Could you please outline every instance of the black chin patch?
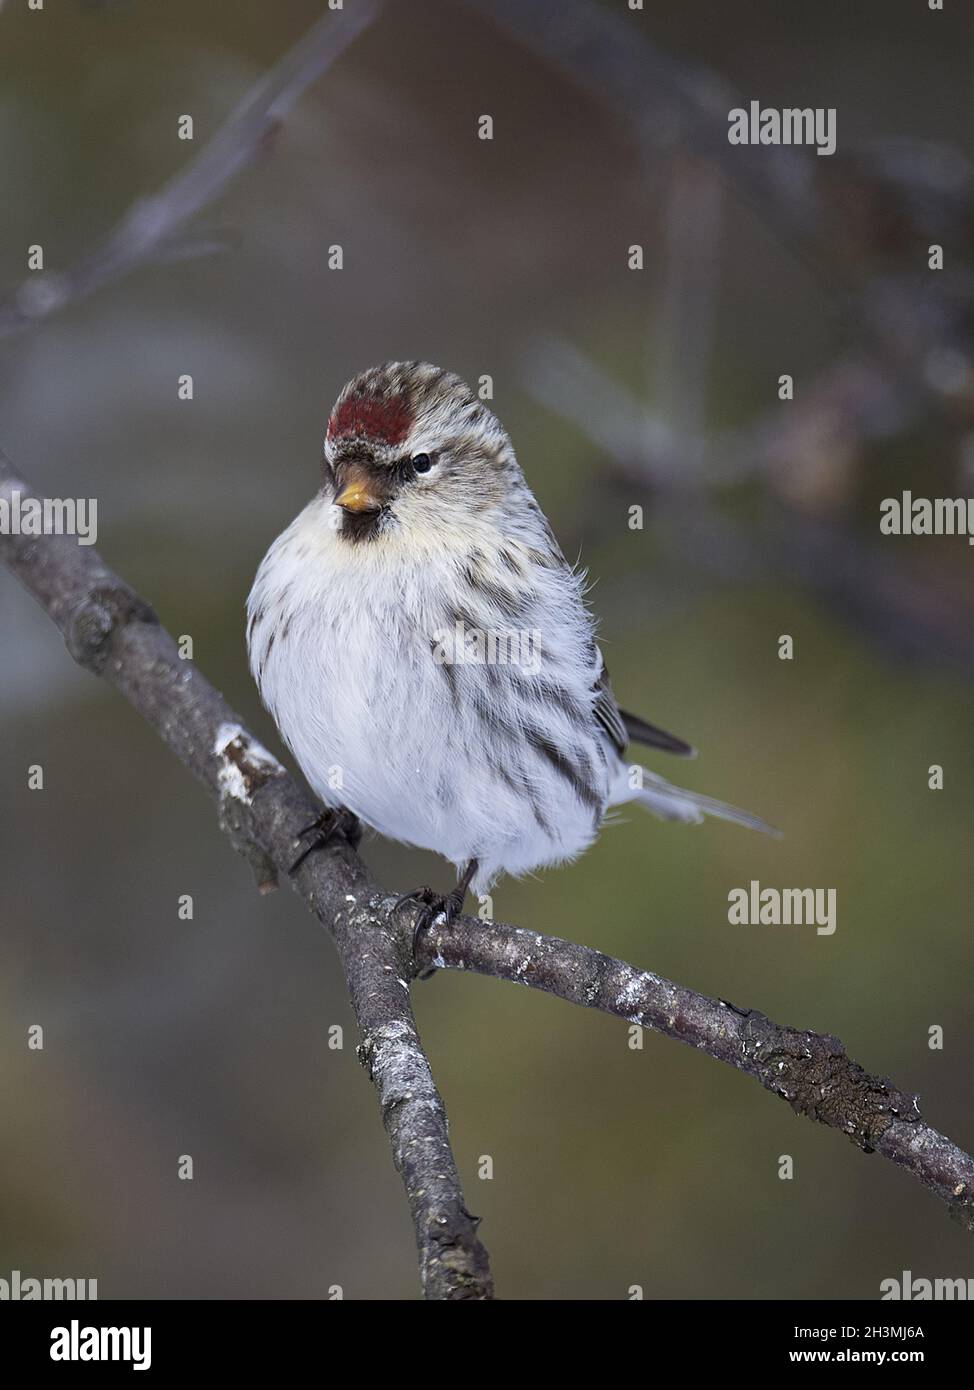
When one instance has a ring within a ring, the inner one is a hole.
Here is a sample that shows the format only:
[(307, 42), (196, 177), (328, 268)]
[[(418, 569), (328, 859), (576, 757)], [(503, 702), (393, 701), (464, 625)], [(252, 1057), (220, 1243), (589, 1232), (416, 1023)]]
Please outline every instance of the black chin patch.
[(344, 539), (357, 543), (374, 540), (379, 534), (384, 516), (384, 510), (356, 513), (348, 512), (343, 512), (339, 533)]

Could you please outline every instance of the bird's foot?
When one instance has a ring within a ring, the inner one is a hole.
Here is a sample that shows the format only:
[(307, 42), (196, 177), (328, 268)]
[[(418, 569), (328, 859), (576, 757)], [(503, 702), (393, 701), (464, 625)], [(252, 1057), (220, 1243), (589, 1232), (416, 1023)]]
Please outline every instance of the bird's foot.
[[(442, 916), (444, 925), (449, 926), (461, 912), (467, 887), (459, 885), (446, 896), (437, 893), (430, 886), (423, 886), (401, 895), (393, 904), (393, 911), (410, 902), (423, 904), (423, 908), (417, 920), (413, 935), (412, 949), (414, 958), (416, 957), (421, 937)], [(428, 979), (434, 972), (433, 967), (416, 976), (420, 979)]]
[(352, 848), (356, 849), (361, 839), (362, 830), (361, 825), (354, 813), (344, 807), (324, 809), (316, 819), (298, 833), (297, 842), (310, 837), (309, 841), (289, 869), (289, 874), (293, 876), (308, 856), (313, 852), (326, 847), (338, 835), (343, 836)]

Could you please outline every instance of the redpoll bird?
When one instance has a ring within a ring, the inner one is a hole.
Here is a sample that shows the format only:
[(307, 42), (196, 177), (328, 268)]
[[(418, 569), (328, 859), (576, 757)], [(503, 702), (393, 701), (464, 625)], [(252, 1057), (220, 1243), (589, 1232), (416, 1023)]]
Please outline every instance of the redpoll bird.
[(502, 873), (517, 875), (577, 857), (595, 840), (607, 808), (636, 800), (663, 819), (697, 823), (706, 814), (769, 831), (758, 817), (674, 785), (625, 759), (630, 739), (675, 754), (692, 755), (689, 745), (617, 707), (584, 598), (583, 577), (567, 563), (518, 465), (510, 439), (495, 416), (457, 376), (426, 363), (388, 363), (358, 375), (343, 388), (326, 427), (323, 488), (268, 549), (247, 602), (250, 666), (264, 702), (312, 788), (327, 807), (308, 852), (337, 831), (357, 835), (357, 818), (393, 840), (437, 851), (458, 867), (458, 886), (444, 899), (425, 888), (408, 895), (426, 903), (421, 926), (442, 912), (452, 921), (469, 888), (484, 893)]

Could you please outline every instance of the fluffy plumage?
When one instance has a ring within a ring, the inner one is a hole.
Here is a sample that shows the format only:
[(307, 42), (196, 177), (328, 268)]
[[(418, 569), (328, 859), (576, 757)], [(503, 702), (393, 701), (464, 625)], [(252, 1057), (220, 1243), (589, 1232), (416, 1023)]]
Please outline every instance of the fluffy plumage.
[(434, 850), (461, 868), (476, 859), (473, 889), (482, 893), (503, 873), (518, 874), (576, 857), (595, 839), (607, 808), (635, 799), (663, 818), (698, 822), (705, 813), (768, 830), (755, 816), (672, 785), (646, 769), (634, 776), (625, 756), (630, 737), (683, 754), (690, 746), (617, 708), (583, 597), (583, 577), (568, 565), (518, 466), (510, 440), (497, 419), (457, 376), (425, 363), (389, 363), (366, 372), (346, 384), (331, 415), (325, 441), (323, 487), (271, 546), (259, 569), (247, 604), (250, 665), (266, 705), (315, 793), (329, 807), (345, 806), (388, 838)]

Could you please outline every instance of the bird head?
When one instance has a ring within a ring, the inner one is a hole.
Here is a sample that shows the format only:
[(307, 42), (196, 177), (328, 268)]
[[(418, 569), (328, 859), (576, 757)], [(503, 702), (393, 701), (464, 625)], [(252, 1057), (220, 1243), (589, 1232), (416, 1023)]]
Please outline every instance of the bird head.
[(353, 378), (342, 390), (330, 415), (324, 445), (324, 492), (335, 505), (338, 534), (350, 543), (375, 542), (394, 536), (430, 543), (470, 525), (474, 519), (502, 507), (518, 470), (508, 436), (492, 413), (459, 377), (427, 363), (393, 363), (370, 369)]

